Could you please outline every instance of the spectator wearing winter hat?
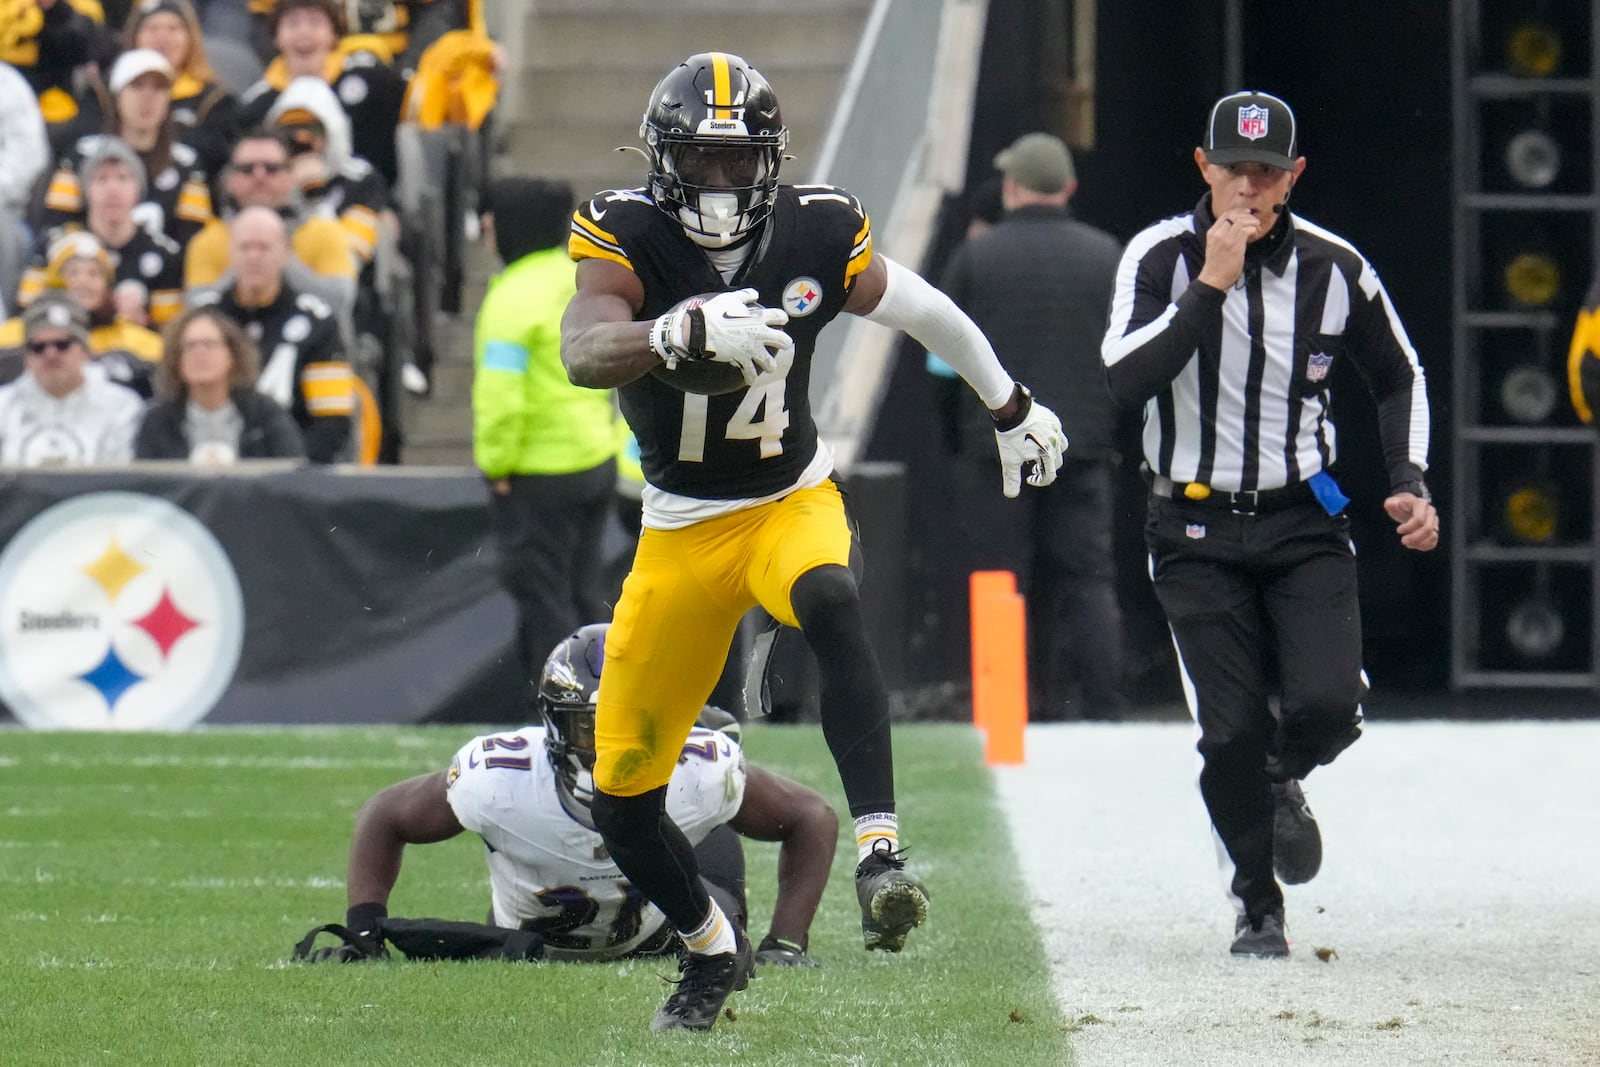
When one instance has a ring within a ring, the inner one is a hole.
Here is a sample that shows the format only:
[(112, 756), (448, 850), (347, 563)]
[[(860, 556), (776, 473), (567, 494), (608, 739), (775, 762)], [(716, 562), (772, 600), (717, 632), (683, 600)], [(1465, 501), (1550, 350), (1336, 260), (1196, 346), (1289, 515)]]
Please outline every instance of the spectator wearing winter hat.
[[(111, 257), (91, 232), (75, 231), (61, 237), (51, 246), (46, 271), (47, 292), (63, 293), (86, 315), (89, 329), (86, 340), (92, 357), (110, 379), (131, 389), (147, 400), (152, 394), (153, 364), (161, 358), (162, 348), (159, 334), (118, 316), (114, 298), (115, 275)], [(22, 344), (24, 319), (14, 319), (0, 325), (0, 350), (12, 349)], [(0, 367), (0, 382), (13, 375), (6, 367)], [(7, 362), (18, 369), (19, 359)]]
[(268, 122), (286, 134), (297, 185), (307, 204), (337, 218), (348, 234), (352, 249), (362, 265), (369, 264), (375, 253), (380, 225), (398, 235), (398, 223), (390, 209), (389, 189), (382, 176), (370, 163), (352, 154), (349, 121), (332, 89), (319, 77), (294, 78), (267, 113)]
[(207, 175), (194, 149), (178, 139), (178, 129), (171, 113), (172, 89), (178, 75), (164, 56), (154, 49), (135, 49), (119, 56), (106, 79), (113, 102), (100, 131), (79, 136), (58, 166), (47, 188), (41, 230), (82, 221), (84, 206), (82, 186), (78, 171), (83, 160), (95, 154), (105, 135), (119, 136), (134, 149), (144, 166), (148, 180), (145, 197), (134, 213), (140, 224), (153, 232), (161, 232), (181, 246), (193, 236), (213, 214)]
[(20, 378), (0, 387), (0, 465), (16, 467), (75, 467), (125, 464), (132, 458), (134, 438), (145, 407), (136, 394), (112, 382), (90, 365), (87, 316), (64, 296), (50, 294), (35, 301), (23, 315), (25, 366)]
[(50, 246), (67, 233), (82, 229), (97, 237), (114, 264), (119, 316), (140, 326), (162, 326), (182, 310), (182, 249), (163, 234), (153, 234), (139, 226), (133, 211), (145, 197), (146, 179), (142, 160), (121, 138), (102, 137), (93, 154), (82, 161), (78, 173), (85, 202), (85, 216), (80, 228), (76, 223), (42, 235), (17, 297), (23, 307), (46, 289)]

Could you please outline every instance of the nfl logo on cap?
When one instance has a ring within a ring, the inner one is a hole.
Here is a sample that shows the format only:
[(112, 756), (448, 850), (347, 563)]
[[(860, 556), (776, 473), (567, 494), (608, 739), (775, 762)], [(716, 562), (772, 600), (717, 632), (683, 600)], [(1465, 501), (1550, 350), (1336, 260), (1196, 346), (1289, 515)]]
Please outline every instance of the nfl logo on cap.
[(1266, 136), (1268, 129), (1268, 119), (1269, 113), (1266, 108), (1252, 105), (1240, 106), (1238, 113), (1238, 124), (1237, 128), (1240, 135), (1250, 140), (1256, 140)]

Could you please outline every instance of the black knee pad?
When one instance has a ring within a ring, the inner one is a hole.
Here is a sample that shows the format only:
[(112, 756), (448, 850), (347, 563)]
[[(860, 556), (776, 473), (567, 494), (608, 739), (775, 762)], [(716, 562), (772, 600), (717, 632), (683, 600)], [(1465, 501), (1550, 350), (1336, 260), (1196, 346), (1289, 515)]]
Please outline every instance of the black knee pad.
[(824, 626), (845, 612), (859, 611), (859, 597), (856, 582), (848, 569), (835, 565), (826, 565), (806, 572), (794, 584), (791, 590), (791, 603), (802, 629), (807, 631)]

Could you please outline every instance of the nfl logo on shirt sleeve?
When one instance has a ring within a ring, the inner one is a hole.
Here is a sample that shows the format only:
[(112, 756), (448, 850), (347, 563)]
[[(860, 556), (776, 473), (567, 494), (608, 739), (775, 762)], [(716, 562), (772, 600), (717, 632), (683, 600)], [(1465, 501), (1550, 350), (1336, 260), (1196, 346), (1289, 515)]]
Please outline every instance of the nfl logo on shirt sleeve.
[(1325, 353), (1318, 352), (1309, 355), (1306, 373), (1309, 382), (1321, 382), (1327, 377), (1333, 361), (1333, 357)]

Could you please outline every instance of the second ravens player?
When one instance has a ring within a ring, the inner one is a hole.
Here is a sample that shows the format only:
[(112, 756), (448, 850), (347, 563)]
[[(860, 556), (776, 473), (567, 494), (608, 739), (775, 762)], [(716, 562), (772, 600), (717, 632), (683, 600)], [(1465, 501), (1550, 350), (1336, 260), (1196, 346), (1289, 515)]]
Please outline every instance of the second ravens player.
[[(664, 810), (667, 785), (686, 736), (718, 677), (740, 616), (756, 605), (803, 633), (819, 661), (822, 724), (854, 819), (859, 858), (856, 881), (866, 948), (897, 951), (928, 915), (929, 893), (900, 857), (886, 688), (865, 630), (857, 588), (848, 566), (852, 536), (828, 447), (820, 442), (809, 404), (810, 364), (817, 334), (843, 310), (907, 332), (958, 370), (994, 415), (1006, 495), (1053, 481), (1067, 443), (1056, 417), (1004, 371), (978, 327), (922, 278), (873, 251), (869, 219), (855, 196), (828, 185), (779, 185), (779, 167), (788, 136), (772, 86), (739, 56), (711, 51), (692, 56), (666, 75), (651, 93), (641, 130), (651, 164), (645, 187), (599, 193), (575, 212), (569, 250), (577, 265), (577, 290), (562, 320), (562, 358), (573, 383), (619, 390), (622, 412), (639, 442), (645, 479), (643, 532), (612, 623), (597, 712), (594, 820), (620, 870), (662, 910), (687, 945), (680, 984), (652, 1021), (652, 1029), (710, 1029), (730, 992), (742, 987), (751, 969), (751, 948), (700, 884), (690, 843)], [(730, 391), (695, 392), (664, 369), (720, 363), (737, 376)]]

